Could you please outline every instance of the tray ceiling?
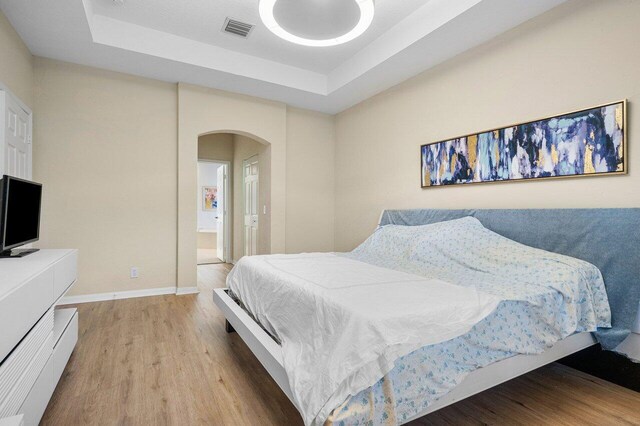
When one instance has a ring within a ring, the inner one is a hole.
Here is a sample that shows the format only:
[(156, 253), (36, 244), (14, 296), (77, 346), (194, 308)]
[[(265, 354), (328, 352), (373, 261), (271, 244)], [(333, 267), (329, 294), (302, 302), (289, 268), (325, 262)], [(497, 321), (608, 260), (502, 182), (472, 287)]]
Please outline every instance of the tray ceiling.
[[(376, 17), (367, 32), (356, 40), (339, 46), (317, 48), (292, 44), (274, 35), (262, 24), (258, 12), (258, 0), (190, 0), (186, 2), (171, 0), (125, 0), (123, 4), (108, 0), (0, 0), (0, 7), (34, 55), (174, 82), (183, 82), (261, 97), (327, 113), (336, 113), (442, 62), (558, 5), (566, 0), (376, 0)], [(256, 25), (247, 39), (224, 33), (221, 29), (227, 17)], [(330, 31), (326, 27), (313, 30)]]

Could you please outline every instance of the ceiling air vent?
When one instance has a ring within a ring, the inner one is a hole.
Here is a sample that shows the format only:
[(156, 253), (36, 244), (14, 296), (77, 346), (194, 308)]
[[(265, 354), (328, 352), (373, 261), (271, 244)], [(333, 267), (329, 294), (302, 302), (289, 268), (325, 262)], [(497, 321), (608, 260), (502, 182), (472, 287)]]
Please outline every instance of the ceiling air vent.
[(253, 25), (230, 18), (226, 18), (223, 28), (223, 32), (229, 33), (240, 37), (247, 38), (254, 27)]

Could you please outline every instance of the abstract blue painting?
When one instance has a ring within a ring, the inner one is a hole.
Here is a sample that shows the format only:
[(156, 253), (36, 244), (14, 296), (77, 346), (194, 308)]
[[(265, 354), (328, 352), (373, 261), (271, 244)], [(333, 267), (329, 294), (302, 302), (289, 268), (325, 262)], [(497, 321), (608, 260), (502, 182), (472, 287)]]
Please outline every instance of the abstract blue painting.
[(610, 104), (489, 131), (464, 136), (421, 146), (421, 187), (532, 179), (615, 174), (627, 173), (626, 148), (626, 100)]

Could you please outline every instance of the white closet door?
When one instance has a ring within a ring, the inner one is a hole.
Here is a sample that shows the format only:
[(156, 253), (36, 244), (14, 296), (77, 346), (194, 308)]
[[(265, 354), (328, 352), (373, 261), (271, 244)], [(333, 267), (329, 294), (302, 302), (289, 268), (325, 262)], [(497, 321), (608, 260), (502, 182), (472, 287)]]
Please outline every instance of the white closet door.
[(258, 176), (259, 172), (258, 157), (255, 156), (243, 161), (244, 204), (244, 255), (253, 255), (257, 254), (258, 224), (258, 205), (259, 201), (258, 190)]
[(4, 92), (4, 121), (3, 125), (4, 141), (4, 147), (3, 152), (4, 156), (3, 173), (9, 175), (30, 180), (32, 179), (32, 154), (31, 133), (30, 116), (9, 93)]

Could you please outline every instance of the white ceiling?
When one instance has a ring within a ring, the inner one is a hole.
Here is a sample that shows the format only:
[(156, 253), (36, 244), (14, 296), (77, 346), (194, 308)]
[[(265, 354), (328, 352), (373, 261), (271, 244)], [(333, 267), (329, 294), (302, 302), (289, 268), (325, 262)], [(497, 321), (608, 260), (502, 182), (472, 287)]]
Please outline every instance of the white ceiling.
[[(259, 0), (188, 0), (188, 2), (172, 0), (126, 0), (123, 5), (118, 5), (111, 0), (89, 0), (93, 8), (93, 13), (128, 23), (134, 24), (253, 56), (324, 74), (328, 73), (424, 4), (429, 0), (377, 0), (376, 5), (376, 19), (367, 32), (354, 42), (329, 48), (310, 48), (294, 44), (281, 39), (272, 33), (262, 24), (258, 11)], [(227, 16), (256, 26), (247, 40), (220, 31)], [(293, 0), (299, 3), (303, 0)], [(351, 0), (338, 0), (342, 2)]]
[[(191, 83), (280, 101), (295, 106), (331, 113), (339, 112), (416, 74), (440, 63), (564, 2), (557, 0), (377, 0), (374, 22), (363, 36), (344, 45), (320, 48), (300, 46), (284, 41), (273, 34), (261, 23), (258, 13), (258, 0), (126, 0), (122, 6), (111, 0), (0, 0), (0, 7), (34, 55), (46, 57), (173, 82)], [(247, 40), (221, 32), (226, 16), (256, 25)]]

